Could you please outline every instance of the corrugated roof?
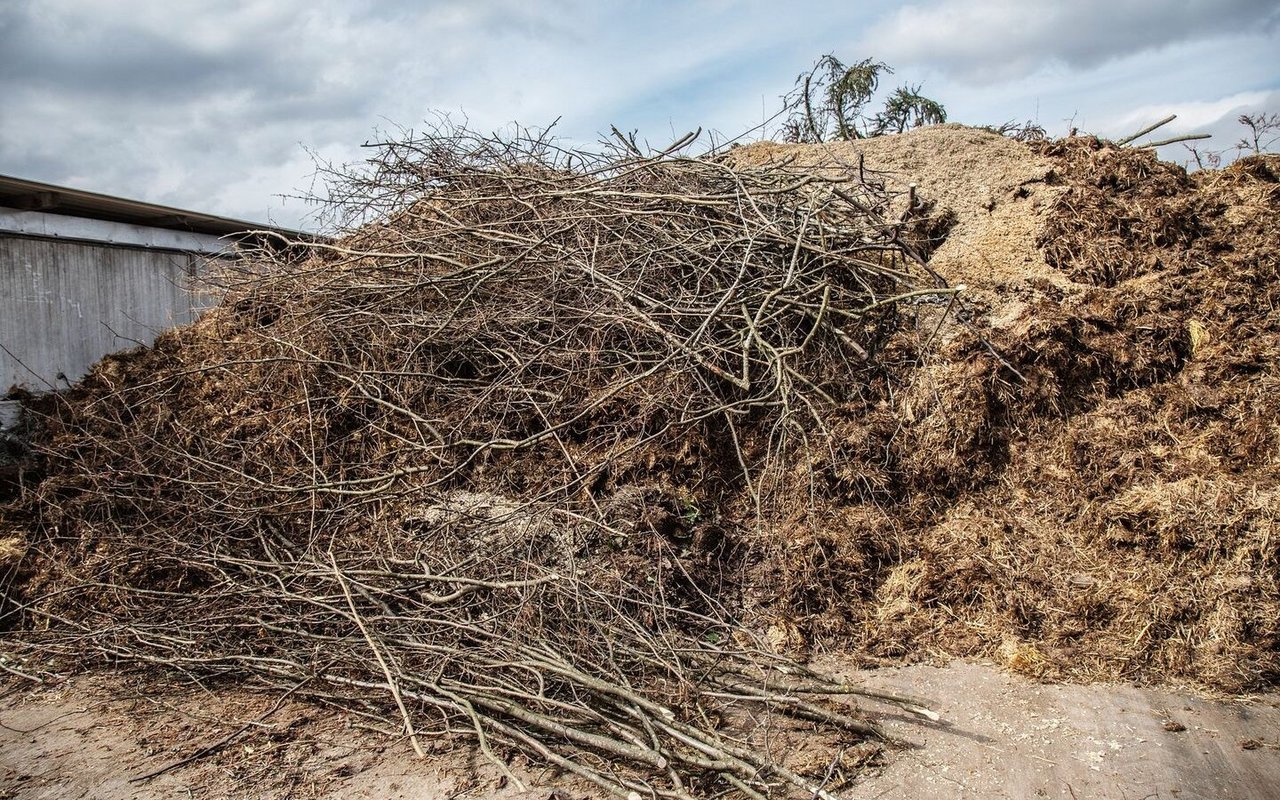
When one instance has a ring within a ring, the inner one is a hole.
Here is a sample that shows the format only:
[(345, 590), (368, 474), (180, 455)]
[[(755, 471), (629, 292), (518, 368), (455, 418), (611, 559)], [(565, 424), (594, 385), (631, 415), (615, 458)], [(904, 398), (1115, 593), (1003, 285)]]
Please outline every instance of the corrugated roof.
[(0, 206), (21, 210), (72, 216), (218, 236), (228, 236), (252, 230), (268, 230), (288, 237), (309, 240), (324, 238), (306, 232), (234, 219), (12, 177), (0, 175)]

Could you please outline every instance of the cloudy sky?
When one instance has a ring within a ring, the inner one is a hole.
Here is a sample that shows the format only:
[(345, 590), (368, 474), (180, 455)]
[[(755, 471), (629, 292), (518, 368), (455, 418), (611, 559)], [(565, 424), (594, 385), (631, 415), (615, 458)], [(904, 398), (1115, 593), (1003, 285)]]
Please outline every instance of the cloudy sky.
[[(613, 124), (661, 145), (698, 126), (733, 136), (773, 116), (798, 73), (826, 51), (850, 61), (873, 56), (944, 104), (952, 120), (974, 124), (1033, 119), (1057, 136), (1071, 128), (1119, 137), (1171, 112), (1181, 116), (1160, 135), (1203, 130), (1217, 134), (1204, 149), (1228, 149), (1241, 134), (1235, 119), (1244, 112), (1280, 112), (1280, 0), (920, 0), (908, 3), (799, 0), (156, 0), (0, 0), (0, 173), (246, 219), (307, 227), (310, 206), (287, 196), (315, 192), (313, 157), (341, 163), (362, 157), (360, 145), (382, 132), (415, 127), (443, 111), (486, 131), (514, 122), (542, 127), (559, 118), (557, 130), (570, 141), (589, 143)], [(1183, 161), (1186, 151), (1171, 146), (1165, 156)]]

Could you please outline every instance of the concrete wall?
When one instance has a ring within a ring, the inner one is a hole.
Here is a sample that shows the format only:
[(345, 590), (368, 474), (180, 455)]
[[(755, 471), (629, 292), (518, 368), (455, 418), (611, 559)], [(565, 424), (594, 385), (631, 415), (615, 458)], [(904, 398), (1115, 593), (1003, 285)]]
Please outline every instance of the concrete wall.
[(197, 309), (208, 302), (192, 292), (188, 283), (207, 256), (185, 252), (0, 233), (0, 397), (15, 384), (36, 391), (66, 387), (84, 374), (103, 355), (153, 342), (163, 329), (192, 321)]

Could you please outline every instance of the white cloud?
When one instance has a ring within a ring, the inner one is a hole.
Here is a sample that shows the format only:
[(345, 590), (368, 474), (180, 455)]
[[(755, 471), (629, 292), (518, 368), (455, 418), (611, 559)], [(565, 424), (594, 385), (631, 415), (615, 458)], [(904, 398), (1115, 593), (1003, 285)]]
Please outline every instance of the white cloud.
[[(336, 162), (357, 159), (376, 128), (414, 127), (437, 111), (451, 112), (483, 130), (515, 122), (541, 127), (560, 117), (559, 134), (586, 143), (614, 123), (662, 145), (698, 125), (736, 135), (775, 111), (798, 72), (828, 50), (850, 59), (873, 56), (893, 63), (903, 80), (920, 81), (963, 122), (983, 123), (1030, 116), (1043, 100), (1046, 120), (1059, 120), (1081, 109), (1110, 127), (1132, 110), (1134, 96), (1150, 108), (1280, 87), (1273, 29), (1261, 23), (1275, 2), (1041, 2), (933, 0), (886, 10), (886, 2), (723, 0), (639, 3), (610, 0), (116, 0), (0, 0), (0, 172), (236, 217), (295, 225), (309, 210), (299, 202), (282, 203), (273, 196), (308, 191), (314, 167), (304, 147)], [(1004, 81), (978, 87), (974, 75)]]
[(1278, 93), (1263, 91), (1233, 93), (1228, 96), (1211, 100), (1167, 102), (1141, 106), (1122, 115), (1104, 126), (1106, 130), (1118, 132), (1128, 130), (1133, 131), (1171, 115), (1176, 115), (1177, 119), (1160, 128), (1160, 135), (1153, 134), (1153, 138), (1163, 138), (1181, 133), (1199, 132), (1228, 117), (1233, 121), (1241, 114), (1264, 107), (1268, 100), (1276, 97)]
[[(1139, 110), (1118, 124), (1116, 136), (1121, 136), (1141, 128), (1144, 120), (1148, 125), (1172, 113), (1178, 114), (1178, 119), (1136, 142), (1153, 141), (1189, 133), (1208, 133), (1212, 138), (1186, 143), (1179, 143), (1162, 147), (1158, 151), (1161, 158), (1179, 163), (1189, 164), (1193, 157), (1189, 147), (1193, 147), (1202, 154), (1213, 154), (1221, 157), (1226, 164), (1243, 153), (1237, 146), (1249, 131), (1238, 121), (1242, 114), (1255, 115), (1280, 112), (1280, 91), (1238, 93), (1215, 100), (1149, 107)], [(1277, 142), (1272, 134), (1273, 152)]]
[(1071, 68), (1086, 68), (1174, 43), (1211, 37), (1225, 32), (1266, 31), (1274, 34), (1280, 15), (1280, 6), (1268, 0), (1184, 0), (1175, 4), (1158, 0), (1048, 0), (1042, 3), (1025, 0), (935, 0), (930, 3), (905, 5), (872, 26), (860, 40), (862, 49), (892, 63), (924, 64), (977, 84), (1015, 79), (1033, 73), (1048, 63), (1059, 62)]

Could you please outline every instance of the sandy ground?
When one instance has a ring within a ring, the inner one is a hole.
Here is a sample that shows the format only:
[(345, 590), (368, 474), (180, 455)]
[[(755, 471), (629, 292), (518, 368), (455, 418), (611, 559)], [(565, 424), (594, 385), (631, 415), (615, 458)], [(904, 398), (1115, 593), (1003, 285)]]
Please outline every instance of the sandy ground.
[[(593, 793), (560, 777), (518, 762), (510, 770), (529, 787), (524, 791), (466, 748), (441, 749), (425, 761), (415, 759), (407, 746), (317, 707), (245, 693), (207, 693), (198, 689), (161, 692), (123, 677), (81, 677), (54, 687), (12, 686), (0, 702), (0, 800), (212, 798), (373, 798), (428, 800), (498, 797), (513, 800), (589, 798)], [(847, 792), (855, 800), (878, 798), (1149, 798), (1269, 800), (1280, 796), (1280, 694), (1223, 703), (1172, 691), (1121, 686), (1042, 685), (983, 664), (956, 662), (945, 668), (918, 665), (847, 674), (870, 684), (931, 697), (945, 722), (929, 727), (887, 711), (884, 726), (904, 744)]]
[(1122, 686), (1045, 685), (1003, 672), (989, 665), (955, 662), (947, 667), (911, 666), (859, 674), (869, 684), (935, 698), (946, 725), (925, 727), (891, 716), (884, 721), (887, 731), (909, 743), (909, 749), (890, 758), (883, 772), (855, 787), (851, 798), (1064, 798), (1104, 800), (1178, 799), (1274, 800), (1280, 796), (1280, 695), (1273, 694), (1248, 701), (1212, 701), (1173, 691)]

